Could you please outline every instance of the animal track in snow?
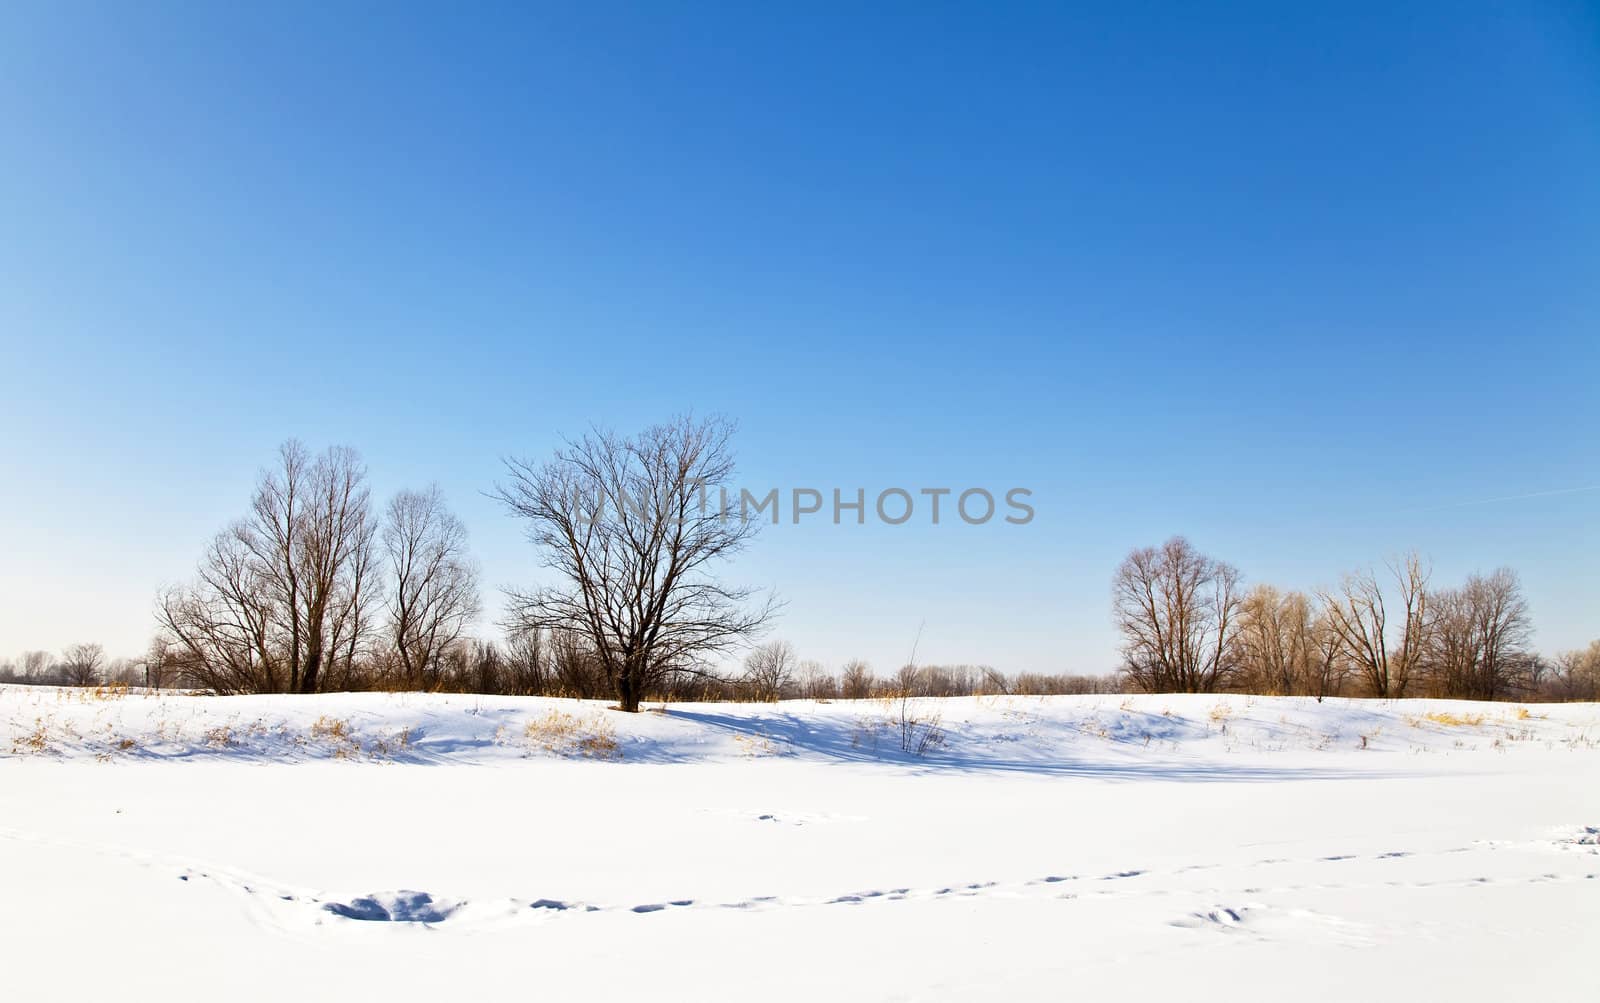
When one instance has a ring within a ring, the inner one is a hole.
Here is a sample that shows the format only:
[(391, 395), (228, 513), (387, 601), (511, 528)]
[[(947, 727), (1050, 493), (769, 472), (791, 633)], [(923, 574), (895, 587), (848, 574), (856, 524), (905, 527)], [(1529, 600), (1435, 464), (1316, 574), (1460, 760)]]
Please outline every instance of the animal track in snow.
[(1559, 843), (1565, 847), (1582, 847), (1589, 848), (1591, 852), (1600, 852), (1600, 826), (1580, 826), (1572, 829), (1564, 836), (1558, 839)]
[(1246, 916), (1254, 907), (1228, 907), (1218, 906), (1206, 911), (1192, 913), (1187, 918), (1172, 922), (1174, 926), (1195, 929), (1213, 928), (1228, 931), (1236, 930), (1244, 925)]
[(349, 903), (329, 902), (323, 905), (324, 910), (347, 919), (364, 921), (439, 923), (447, 919), (456, 911), (457, 904), (434, 900), (428, 892), (402, 890), (390, 893), (375, 893), (353, 899)]
[[(1228, 887), (1174, 887), (1160, 879), (1190, 872), (1222, 868), (1220, 864), (1187, 865), (1164, 871), (1132, 868), (1097, 874), (1048, 873), (1031, 879), (973, 882), (918, 888), (900, 886), (821, 896), (754, 896), (728, 902), (685, 897), (619, 905), (547, 898), (495, 898), (477, 901), (443, 898), (426, 891), (404, 890), (343, 898), (320, 891), (292, 888), (246, 872), (108, 845), (56, 840), (0, 829), (0, 837), (75, 847), (159, 869), (171, 867), (178, 879), (191, 884), (200, 878), (234, 892), (261, 922), (306, 930), (326, 921), (381, 922), (472, 927), (542, 917), (542, 921), (558, 921), (556, 917), (601, 912), (641, 915), (714, 909), (759, 911), (838, 905), (870, 907), (871, 903), (968, 897), (1102, 900), (1229, 892)], [(1233, 891), (1255, 896), (1327, 889), (1469, 887), (1504, 883), (1594, 880), (1594, 873), (1560, 875), (1543, 867), (1523, 877), (1466, 876), (1422, 881), (1376, 880), (1271, 883), (1249, 873), (1250, 868), (1284, 864), (1358, 860), (1373, 863), (1409, 856), (1433, 857), (1492, 849), (1565, 849), (1600, 853), (1600, 826), (1566, 828), (1543, 840), (1525, 842), (1483, 841), (1474, 846), (1422, 852), (1397, 850), (1382, 853), (1309, 856), (1296, 860), (1277, 858), (1246, 864), (1228, 881)], [(1193, 914), (1174, 925), (1225, 928), (1251, 920), (1248, 913), (1231, 904)], [(1269, 918), (1275, 924), (1295, 913), (1273, 909)]]

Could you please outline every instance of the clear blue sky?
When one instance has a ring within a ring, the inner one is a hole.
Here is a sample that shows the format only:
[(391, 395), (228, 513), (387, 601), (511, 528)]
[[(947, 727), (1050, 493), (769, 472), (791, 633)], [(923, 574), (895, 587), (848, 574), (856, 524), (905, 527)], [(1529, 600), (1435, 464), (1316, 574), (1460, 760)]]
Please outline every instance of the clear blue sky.
[(1257, 580), (1306, 589), (1410, 546), (1432, 555), (1440, 582), (1506, 563), (1523, 573), (1542, 650), (1600, 637), (1600, 490), (1600, 451), (1600, 11), (1591, 3), (1015, 5), (689, 5), (458, 5), (6, 3), (0, 13), (0, 654), (91, 639), (132, 654), (149, 638), (156, 587), (188, 576), (208, 536), (244, 509), (254, 475), (284, 437), (360, 448), (379, 494), (437, 479), (469, 526), (489, 586), (538, 579), (518, 527), (485, 498), (505, 454), (541, 455), (593, 421), (627, 430), (689, 408), (738, 418), (744, 483), (779, 486), (1032, 488), (1038, 516), (1029, 526), (778, 526), (731, 571), (790, 600), (778, 633), (830, 664), (856, 654), (892, 669), (925, 619), (921, 657), (1044, 671), (1105, 671), (1115, 666), (1108, 579), (1126, 550), (1180, 532)]

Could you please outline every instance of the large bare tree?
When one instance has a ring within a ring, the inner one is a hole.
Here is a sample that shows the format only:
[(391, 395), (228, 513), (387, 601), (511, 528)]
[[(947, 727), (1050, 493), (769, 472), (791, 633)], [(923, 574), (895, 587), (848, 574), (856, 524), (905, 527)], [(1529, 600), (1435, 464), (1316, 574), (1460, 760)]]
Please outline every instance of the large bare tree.
[(1480, 644), (1477, 696), (1486, 699), (1502, 698), (1523, 683), (1533, 660), (1529, 647), (1533, 635), (1529, 608), (1516, 573), (1508, 568), (1500, 568), (1486, 576), (1472, 575), (1465, 587), (1473, 598), (1474, 618)]
[(1371, 569), (1346, 574), (1339, 591), (1320, 594), (1332, 630), (1342, 651), (1376, 697), (1403, 697), (1428, 650), (1430, 629), (1428, 584), (1431, 571), (1421, 557), (1414, 552), (1388, 565), (1394, 583), (1393, 596), (1386, 597), (1384, 589)]
[(1532, 632), (1529, 610), (1516, 573), (1508, 568), (1501, 568), (1487, 575), (1472, 574), (1461, 588), (1439, 591), (1431, 602), (1430, 648), (1426, 659), (1430, 686), (1441, 695), (1485, 699), (1501, 698), (1524, 684), (1534, 661), (1527, 648)]
[(89, 643), (80, 643), (71, 645), (64, 649), (61, 664), (63, 681), (70, 686), (91, 686), (101, 681), (101, 675), (105, 662), (105, 653), (101, 644)]
[(213, 539), (192, 586), (165, 590), (158, 604), (158, 621), (178, 651), (178, 664), (201, 684), (225, 692), (317, 692), (329, 669), (348, 668), (371, 626), (374, 524), (364, 468), (354, 450), (334, 446), (314, 458), (302, 444), (291, 440), (281, 447), (277, 467), (262, 471), (248, 517)]
[(391, 589), (387, 602), (389, 640), (407, 685), (430, 687), (437, 681), (444, 653), (458, 641), (480, 610), (477, 572), (468, 558), (466, 528), (448, 508), (437, 485), (423, 491), (401, 491), (389, 503), (381, 538), (391, 574)]
[(759, 602), (754, 589), (725, 584), (716, 576), (717, 567), (744, 548), (759, 525), (741, 512), (724, 512), (715, 501), (734, 474), (733, 426), (724, 420), (683, 417), (627, 437), (597, 430), (565, 445), (547, 463), (508, 459), (508, 481), (498, 487), (495, 495), (527, 525), (527, 533), (558, 581), (553, 585), (510, 595), (509, 618), (518, 629), (545, 629), (576, 634), (587, 641), (623, 711), (636, 712), (646, 691), (676, 673), (697, 671), (709, 657), (729, 650), (763, 628), (775, 610), (771, 597)]
[(1149, 692), (1212, 692), (1221, 686), (1232, 671), (1241, 595), (1239, 573), (1233, 566), (1199, 553), (1185, 538), (1175, 536), (1161, 546), (1136, 549), (1124, 560), (1113, 580), (1113, 612), (1124, 641), (1125, 672), (1136, 685)]
[(245, 525), (244, 542), (250, 550), (287, 631), (289, 689), (293, 692), (317, 692), (326, 662), (349, 648), (358, 603), (353, 599), (364, 590), (360, 578), (371, 571), (372, 520), (365, 468), (353, 449), (333, 446), (313, 459), (302, 443), (291, 440), (280, 449), (280, 469), (265, 472), (253, 502), (254, 519)]

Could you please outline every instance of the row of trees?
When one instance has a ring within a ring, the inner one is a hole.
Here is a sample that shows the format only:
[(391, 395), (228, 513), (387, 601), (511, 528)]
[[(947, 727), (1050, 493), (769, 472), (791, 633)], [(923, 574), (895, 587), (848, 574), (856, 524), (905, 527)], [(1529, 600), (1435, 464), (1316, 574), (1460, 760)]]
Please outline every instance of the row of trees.
[(1538, 695), (1567, 699), (1600, 698), (1600, 644), (1547, 661), (1531, 650), (1532, 627), (1528, 605), (1515, 572), (1505, 568), (1471, 576), (1457, 588), (1434, 587), (1426, 561), (1414, 553), (1389, 564), (1384, 575), (1368, 569), (1345, 574), (1339, 586), (1308, 594), (1262, 585), (1246, 591), (1236, 567), (1198, 552), (1187, 540), (1177, 536), (1158, 547), (1138, 548), (1125, 559), (1113, 579), (1113, 612), (1125, 644), (1123, 674), (1133, 688), (1145, 691), (1209, 692), (1231, 689), (1267, 694), (1330, 695), (1352, 693), (1382, 697), (1419, 695), (1493, 700)]
[(770, 701), (798, 698), (823, 699), (858, 699), (912, 696), (942, 697), (997, 694), (1040, 695), (1107, 693), (1120, 691), (1120, 681), (1110, 676), (1027, 673), (1008, 675), (987, 666), (961, 665), (950, 666), (905, 664), (891, 676), (877, 677), (869, 663), (858, 659), (846, 662), (837, 674), (818, 661), (798, 659), (792, 644), (778, 639), (754, 648), (744, 660), (744, 672), (738, 679), (729, 681), (735, 698)]
[[(1116, 677), (1027, 673), (1008, 675), (986, 666), (904, 666), (890, 675), (878, 676), (868, 662), (852, 659), (835, 672), (816, 660), (801, 660), (787, 641), (772, 641), (754, 648), (745, 659), (742, 672), (726, 675), (705, 672), (667, 673), (640, 694), (645, 701), (769, 701), (804, 698), (821, 700), (988, 694), (1035, 695), (1118, 692), (1121, 684)], [(566, 632), (534, 630), (514, 633), (500, 642), (463, 638), (445, 648), (430, 669), (426, 686), (409, 685), (384, 670), (384, 659), (359, 656), (351, 668), (339, 668), (338, 687), (345, 690), (426, 689), (435, 691), (599, 699), (615, 696), (602, 662), (582, 637)], [(212, 688), (172, 646), (157, 642), (145, 658), (106, 659), (100, 645), (73, 645), (58, 658), (45, 651), (29, 651), (14, 661), (0, 660), (0, 682), (85, 686), (109, 683), (136, 686)]]
[[(664, 675), (641, 694), (646, 701), (765, 701), (783, 699), (863, 699), (901, 696), (1046, 695), (1139, 691), (1148, 688), (1132, 675), (1005, 674), (987, 666), (906, 666), (880, 677), (866, 661), (851, 660), (834, 670), (815, 660), (800, 660), (785, 641), (754, 648), (739, 674), (724, 676), (702, 672)], [(499, 642), (465, 638), (443, 650), (424, 687), (433, 691), (604, 699), (616, 695), (601, 663), (581, 637), (560, 633), (522, 632)], [(1246, 596), (1246, 607), (1259, 600), (1259, 610), (1240, 614), (1257, 636), (1240, 640), (1249, 646), (1237, 672), (1216, 688), (1269, 694), (1356, 695), (1369, 691), (1368, 684), (1318, 655), (1317, 640), (1327, 641), (1327, 631), (1312, 618), (1309, 628), (1302, 607), (1314, 602), (1307, 596), (1259, 588)], [(59, 655), (32, 650), (15, 659), (0, 659), (0, 683), (89, 686), (106, 683), (209, 689), (170, 648), (157, 643), (145, 658), (106, 658), (99, 645), (73, 645)], [(1600, 700), (1600, 640), (1586, 648), (1562, 653), (1551, 660), (1532, 658), (1520, 687), (1501, 695), (1552, 700)], [(328, 687), (349, 690), (413, 689), (380, 658), (360, 658)]]
[[(496, 496), (524, 525), (549, 574), (545, 586), (511, 593), (503, 645), (467, 638), (480, 609), (478, 574), (467, 552), (466, 532), (436, 488), (401, 492), (377, 511), (358, 455), (344, 447), (314, 455), (292, 440), (259, 479), (247, 515), (212, 538), (193, 581), (158, 597), (158, 637), (140, 666), (147, 681), (231, 693), (309, 692), (380, 688), (612, 696), (623, 710), (636, 712), (644, 699), (708, 699), (1102, 691), (1112, 684), (1060, 676), (1005, 676), (977, 667), (910, 667), (880, 681), (864, 663), (848, 663), (836, 677), (779, 642), (754, 649), (740, 676), (724, 677), (713, 666), (763, 633), (779, 607), (775, 597), (723, 581), (719, 566), (747, 546), (761, 524), (704, 502), (733, 483), (732, 424), (685, 416), (626, 437), (598, 431), (569, 442), (546, 461), (511, 460)], [(1425, 562), (1411, 554), (1380, 575), (1370, 570), (1347, 574), (1338, 588), (1307, 594), (1259, 586), (1247, 592), (1237, 569), (1178, 539), (1130, 553), (1113, 578), (1113, 610), (1125, 643), (1120, 685), (1144, 691), (1208, 692), (1227, 689), (1284, 694), (1440, 695), (1489, 699), (1533, 694), (1592, 699), (1600, 695), (1600, 645), (1547, 662), (1531, 652), (1528, 606), (1513, 571), (1472, 576), (1458, 588), (1433, 588)], [(54, 681), (91, 682), (105, 676), (104, 652), (79, 646), (51, 665)], [(42, 681), (40, 666), (30, 663), (20, 675)]]
[(16, 660), (0, 659), (0, 683), (19, 683), (41, 685), (88, 686), (110, 682), (132, 684), (139, 683), (143, 664), (133, 659), (108, 659), (102, 645), (90, 643), (68, 645), (58, 656), (43, 650), (24, 651)]
[(280, 449), (277, 465), (261, 474), (247, 515), (212, 538), (192, 584), (166, 589), (158, 599), (159, 648), (149, 656), (163, 674), (176, 674), (216, 693), (308, 692), (347, 688), (375, 678), (395, 687), (430, 688), (445, 669), (446, 658), (480, 610), (477, 572), (467, 554), (465, 528), (446, 506), (438, 488), (399, 492), (379, 514), (374, 510), (364, 468), (354, 450), (333, 447), (316, 456), (292, 440)]

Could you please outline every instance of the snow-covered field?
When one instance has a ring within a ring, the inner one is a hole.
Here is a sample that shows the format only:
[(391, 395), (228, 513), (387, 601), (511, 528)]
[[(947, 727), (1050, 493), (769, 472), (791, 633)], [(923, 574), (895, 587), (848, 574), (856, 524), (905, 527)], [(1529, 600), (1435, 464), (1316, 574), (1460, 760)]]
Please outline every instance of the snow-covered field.
[(1592, 998), (1600, 983), (1600, 707), (1171, 696), (1003, 698), (881, 702), (680, 705), (631, 717), (573, 701), (413, 694), (238, 698), (101, 694), (0, 687), (0, 986), (15, 1000), (626, 998), (667, 999), (1078, 999), (1515, 1000)]

